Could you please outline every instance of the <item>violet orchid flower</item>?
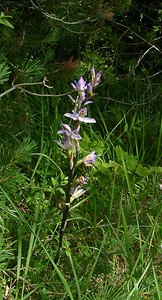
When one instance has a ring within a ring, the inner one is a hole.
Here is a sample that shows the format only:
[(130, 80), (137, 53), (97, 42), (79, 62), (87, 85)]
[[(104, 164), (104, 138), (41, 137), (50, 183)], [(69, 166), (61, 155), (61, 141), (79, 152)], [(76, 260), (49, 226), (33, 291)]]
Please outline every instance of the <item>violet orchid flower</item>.
[(81, 139), (81, 136), (78, 134), (76, 129), (72, 131), (69, 125), (65, 124), (62, 124), (62, 125), (64, 129), (59, 130), (57, 133), (58, 134), (65, 134), (73, 139)]
[(87, 108), (82, 108), (78, 113), (73, 110), (72, 109), (72, 113), (65, 113), (64, 116), (65, 116), (74, 120), (74, 121), (78, 121), (86, 123), (96, 123), (96, 120), (95, 119), (86, 117), (87, 113)]
[(93, 152), (92, 152), (79, 161), (78, 160), (78, 165), (80, 165), (82, 163), (86, 166), (88, 167), (93, 165), (92, 164), (96, 161), (97, 155), (97, 153), (96, 155), (94, 150)]
[(71, 150), (73, 147), (72, 143), (72, 139), (79, 140), (81, 139), (81, 137), (78, 133), (77, 129), (76, 129), (72, 131), (69, 125), (65, 124), (62, 124), (63, 127), (64, 128), (60, 130), (56, 133), (59, 134), (63, 134), (64, 136), (64, 138), (63, 142), (57, 141), (57, 144), (62, 148), (65, 150)]
[(73, 81), (75, 82), (75, 84), (71, 83), (71, 84), (74, 89), (74, 90), (78, 91), (82, 91), (82, 92), (86, 90), (87, 89), (86, 82), (83, 78), (82, 76), (77, 83), (77, 81)]

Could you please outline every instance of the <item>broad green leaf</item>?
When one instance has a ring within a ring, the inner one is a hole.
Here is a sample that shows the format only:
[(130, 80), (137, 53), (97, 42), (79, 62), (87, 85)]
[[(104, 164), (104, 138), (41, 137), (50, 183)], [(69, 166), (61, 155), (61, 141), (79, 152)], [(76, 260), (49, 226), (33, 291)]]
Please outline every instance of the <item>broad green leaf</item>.
[(122, 169), (123, 171), (123, 166), (120, 164), (114, 161), (110, 160), (109, 163), (110, 167), (113, 168), (116, 173), (119, 173)]
[(120, 162), (125, 161), (125, 164), (128, 170), (133, 171), (135, 170), (138, 164), (138, 160), (137, 157), (132, 154), (127, 154), (129, 153), (125, 151), (120, 147), (122, 146), (117, 146), (115, 150), (116, 152), (117, 160)]
[(136, 169), (136, 171), (135, 171), (137, 175), (144, 177), (149, 175), (150, 173), (150, 169), (148, 169), (148, 168), (143, 166), (140, 164), (139, 164)]
[(3, 25), (8, 27), (12, 29), (14, 29), (14, 27), (8, 20), (1, 18), (0, 20), (0, 24), (4, 24)]
[(162, 173), (162, 167), (158, 166), (154, 167), (150, 167), (150, 169), (149, 169), (151, 173), (155, 173), (160, 174)]

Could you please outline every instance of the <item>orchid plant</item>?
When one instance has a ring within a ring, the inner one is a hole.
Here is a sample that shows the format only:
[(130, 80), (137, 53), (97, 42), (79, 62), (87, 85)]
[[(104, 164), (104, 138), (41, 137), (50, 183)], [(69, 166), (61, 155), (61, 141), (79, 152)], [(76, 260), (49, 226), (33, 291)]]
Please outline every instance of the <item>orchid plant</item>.
[(87, 105), (93, 103), (92, 99), (93, 93), (94, 88), (100, 83), (101, 72), (96, 73), (93, 66), (90, 71), (91, 75), (91, 81), (87, 84), (85, 80), (81, 77), (78, 82), (72, 83), (71, 84), (73, 88), (77, 93), (76, 99), (69, 95), (70, 100), (73, 102), (74, 106), (72, 113), (65, 113), (64, 116), (72, 120), (73, 120), (73, 129), (67, 124), (62, 123), (62, 129), (56, 133), (64, 137), (59, 141), (57, 141), (57, 144), (68, 153), (69, 166), (68, 175), (68, 181), (66, 191), (65, 202), (60, 229), (58, 250), (55, 259), (55, 263), (57, 263), (60, 256), (61, 248), (62, 250), (63, 236), (66, 228), (68, 213), (72, 202), (82, 196), (86, 191), (83, 187), (87, 182), (87, 178), (80, 174), (78, 175), (76, 171), (77, 167), (82, 164), (88, 167), (93, 166), (93, 163), (96, 161), (97, 155), (94, 151), (88, 154), (84, 157), (80, 159), (80, 146), (79, 142), (81, 139), (80, 133), (80, 128), (82, 123), (96, 123), (95, 119), (87, 117)]

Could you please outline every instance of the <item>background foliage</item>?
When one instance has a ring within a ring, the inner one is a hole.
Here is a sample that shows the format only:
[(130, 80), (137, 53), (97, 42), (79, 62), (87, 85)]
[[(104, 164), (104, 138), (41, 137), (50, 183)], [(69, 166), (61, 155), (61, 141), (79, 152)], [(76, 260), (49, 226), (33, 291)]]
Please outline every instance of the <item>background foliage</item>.
[[(162, 62), (161, 35), (162, 3), (158, 1), (119, 0), (57, 1), (40, 0), (4, 1), (0, 2), (0, 109), (1, 116), (0, 129), (0, 181), (1, 187), (0, 216), (0, 265), (2, 288), (0, 292), (4, 299), (109, 299), (161, 299), (160, 283), (161, 231), (160, 224), (161, 202), (161, 153), (162, 137), (161, 66)], [(72, 90), (69, 84), (81, 76), (89, 79), (89, 70), (93, 64), (96, 70), (102, 70), (102, 82), (96, 90), (92, 114), (98, 122), (95, 126), (83, 129), (82, 151), (96, 151), (99, 156), (96, 166), (90, 173), (87, 196), (71, 208), (64, 248), (58, 270), (54, 268), (53, 260), (57, 249), (58, 235), (66, 178), (66, 156), (53, 141), (57, 139), (57, 132), (60, 127), (63, 113), (72, 108), (67, 96)]]

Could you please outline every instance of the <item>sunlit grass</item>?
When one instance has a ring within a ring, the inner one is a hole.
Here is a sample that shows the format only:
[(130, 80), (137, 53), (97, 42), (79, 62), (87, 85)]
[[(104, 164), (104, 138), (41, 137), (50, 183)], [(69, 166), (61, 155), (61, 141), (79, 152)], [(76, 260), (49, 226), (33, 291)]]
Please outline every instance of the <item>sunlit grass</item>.
[[(41, 110), (41, 121), (39, 135), (38, 150), (31, 153), (32, 161), (26, 168), (25, 162), (20, 168), (26, 172), (25, 176), (20, 177), (20, 188), (11, 191), (1, 188), (1, 195), (3, 200), (0, 207), (2, 214), (2, 229), (3, 241), (8, 239), (12, 255), (2, 256), (0, 261), (2, 286), (0, 293), (2, 299), (7, 294), (10, 299), (20, 300), (29, 299), (45, 299), (114, 300), (130, 300), (161, 299), (161, 279), (162, 275), (160, 263), (161, 253), (161, 192), (158, 185), (161, 179), (161, 169), (155, 169), (149, 173), (150, 165), (154, 158), (153, 166), (158, 166), (160, 162), (161, 132), (161, 123), (158, 115), (154, 116), (155, 123), (160, 126), (153, 145), (148, 147), (147, 135), (153, 119), (147, 119), (144, 112), (135, 108), (131, 119), (132, 109), (127, 112), (114, 127), (110, 129), (105, 121), (100, 107), (96, 107), (101, 124), (102, 132), (91, 127), (82, 131), (83, 137), (81, 144), (83, 152), (87, 150), (96, 151), (99, 157), (94, 168), (89, 171), (89, 178), (86, 195), (75, 202), (71, 207), (60, 260), (57, 266), (54, 261), (58, 245), (58, 236), (64, 202), (64, 190), (66, 183), (66, 158), (63, 151), (60, 153), (55, 142), (56, 136), (54, 130), (58, 130), (60, 122), (58, 114), (59, 108), (59, 100), (55, 108), (55, 119), (52, 123), (47, 112), (47, 106), (42, 103)], [(7, 250), (4, 243), (0, 243), (2, 254)], [(156, 154), (151, 152), (155, 145), (157, 145)], [(48, 129), (46, 123), (50, 124)]]

